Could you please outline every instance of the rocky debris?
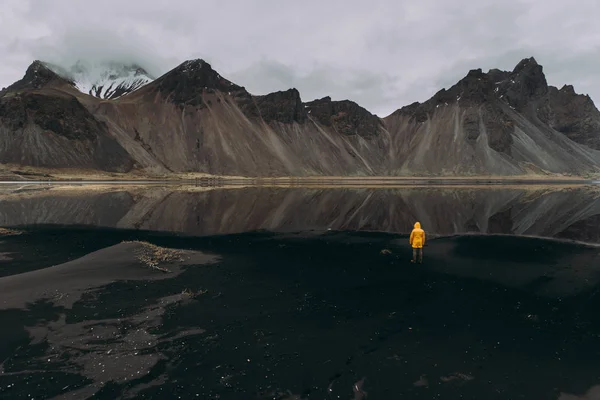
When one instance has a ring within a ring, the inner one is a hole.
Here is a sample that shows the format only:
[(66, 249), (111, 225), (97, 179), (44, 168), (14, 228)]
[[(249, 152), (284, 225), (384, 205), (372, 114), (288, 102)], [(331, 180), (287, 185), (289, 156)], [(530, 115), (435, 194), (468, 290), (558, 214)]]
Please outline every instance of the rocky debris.
[(382, 120), (354, 102), (348, 100), (338, 101), (334, 101), (333, 102), (329, 96), (316, 100), (304, 104), (312, 118), (325, 127), (333, 127), (335, 131), (347, 136), (356, 135), (364, 137), (371, 137), (377, 135), (383, 127)]
[(183, 251), (166, 248), (155, 245), (148, 242), (136, 241), (123, 243), (135, 243), (141, 246), (136, 253), (137, 259), (143, 264), (150, 268), (165, 272), (171, 272), (170, 270), (162, 265), (185, 261), (184, 260), (182, 255)]

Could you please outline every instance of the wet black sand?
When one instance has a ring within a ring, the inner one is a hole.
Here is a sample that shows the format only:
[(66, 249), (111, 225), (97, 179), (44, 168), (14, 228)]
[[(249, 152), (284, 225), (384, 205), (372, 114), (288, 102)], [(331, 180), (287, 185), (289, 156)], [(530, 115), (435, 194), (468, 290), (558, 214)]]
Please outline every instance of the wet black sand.
[[(286, 399), (578, 399), (600, 382), (600, 248), (539, 239), (497, 236), (440, 238), (429, 242), (423, 266), (411, 264), (406, 237), (390, 234), (334, 232), (278, 235), (262, 232), (206, 238), (186, 238), (133, 231), (55, 228), (38, 228), (24, 235), (0, 238), (0, 275), (0, 303), (9, 286), (14, 300), (15, 287), (27, 285), (37, 274), (12, 275), (74, 261), (96, 250), (114, 252), (124, 240), (145, 240), (161, 246), (198, 251), (218, 258), (216, 262), (184, 266), (172, 274), (146, 270), (140, 265), (126, 265), (125, 281), (95, 284), (71, 304), (56, 296), (45, 299), (30, 298), (19, 308), (0, 308), (0, 399), (78, 398), (111, 399), (121, 398)], [(44, 275), (49, 294), (54, 287), (69, 288), (64, 274)], [(120, 268), (107, 260), (106, 273), (114, 276)]]

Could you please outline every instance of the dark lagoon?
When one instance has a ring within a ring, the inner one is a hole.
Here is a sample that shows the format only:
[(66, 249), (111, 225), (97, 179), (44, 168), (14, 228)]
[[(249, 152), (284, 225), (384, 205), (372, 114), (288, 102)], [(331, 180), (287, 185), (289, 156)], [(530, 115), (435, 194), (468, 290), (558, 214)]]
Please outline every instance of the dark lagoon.
[[(600, 186), (461, 186), (374, 188), (300, 188), (109, 185), (2, 185), (0, 191), (0, 399), (531, 399), (592, 400), (600, 396)], [(423, 265), (411, 264), (408, 236), (415, 221), (420, 221), (428, 236)]]

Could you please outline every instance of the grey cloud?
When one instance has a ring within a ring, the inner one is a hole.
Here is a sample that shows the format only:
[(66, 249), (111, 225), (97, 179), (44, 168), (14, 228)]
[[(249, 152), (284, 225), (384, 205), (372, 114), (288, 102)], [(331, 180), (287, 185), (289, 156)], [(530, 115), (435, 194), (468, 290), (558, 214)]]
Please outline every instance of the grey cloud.
[(600, 26), (596, 22), (600, 4), (597, 0), (579, 0), (576, 7), (562, 1), (514, 0), (458, 0), (451, 2), (443, 0), (308, 0), (301, 2), (230, 0), (226, 2), (215, 0), (171, 0), (167, 2), (155, 0), (106, 0), (99, 2), (72, 0), (3, 0), (0, 4), (0, 55), (0, 88), (22, 77), (26, 66), (36, 57), (63, 65), (78, 59), (137, 62), (154, 75), (160, 75), (186, 59), (203, 58), (222, 74), (258, 93), (297, 87), (305, 100), (329, 95), (333, 98), (353, 100), (380, 115), (385, 115), (406, 104), (425, 100), (441, 88), (450, 86), (473, 68), (491, 68), (512, 69), (521, 58), (533, 56), (542, 64), (550, 82), (555, 85), (573, 84), (577, 90), (600, 100), (600, 79), (593, 68), (600, 61), (597, 46), (600, 41)]
[(159, 76), (172, 61), (164, 58), (152, 51), (143, 41), (134, 36), (124, 36), (111, 32), (89, 29), (83, 29), (76, 32), (70, 31), (55, 38), (45, 38), (31, 42), (29, 47), (33, 58), (44, 60), (67, 68), (79, 60), (83, 60), (93, 63), (116, 60), (128, 63), (136, 63), (142, 66), (152, 75)]
[(360, 99), (359, 104), (373, 112), (383, 116), (389, 114), (390, 108), (394, 109), (399, 107), (393, 91), (394, 77), (363, 70), (334, 68), (326, 66), (318, 66), (303, 72), (297, 71), (292, 67), (270, 60), (264, 59), (243, 70), (232, 73), (229, 78), (244, 86), (252, 93), (260, 94), (293, 88), (300, 90), (303, 101), (309, 101), (327, 96), (335, 100), (353, 100)]

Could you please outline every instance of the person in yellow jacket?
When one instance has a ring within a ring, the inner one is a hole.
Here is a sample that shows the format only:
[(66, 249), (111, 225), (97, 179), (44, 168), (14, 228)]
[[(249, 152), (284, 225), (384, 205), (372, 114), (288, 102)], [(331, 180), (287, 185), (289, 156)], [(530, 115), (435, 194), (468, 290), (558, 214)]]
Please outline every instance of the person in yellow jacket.
[(421, 227), (420, 222), (416, 222), (410, 236), (410, 243), (413, 249), (413, 256), (411, 262), (413, 263), (417, 262), (417, 255), (418, 257), (418, 263), (422, 263), (423, 255), (423, 248), (425, 241), (426, 236), (424, 231)]

